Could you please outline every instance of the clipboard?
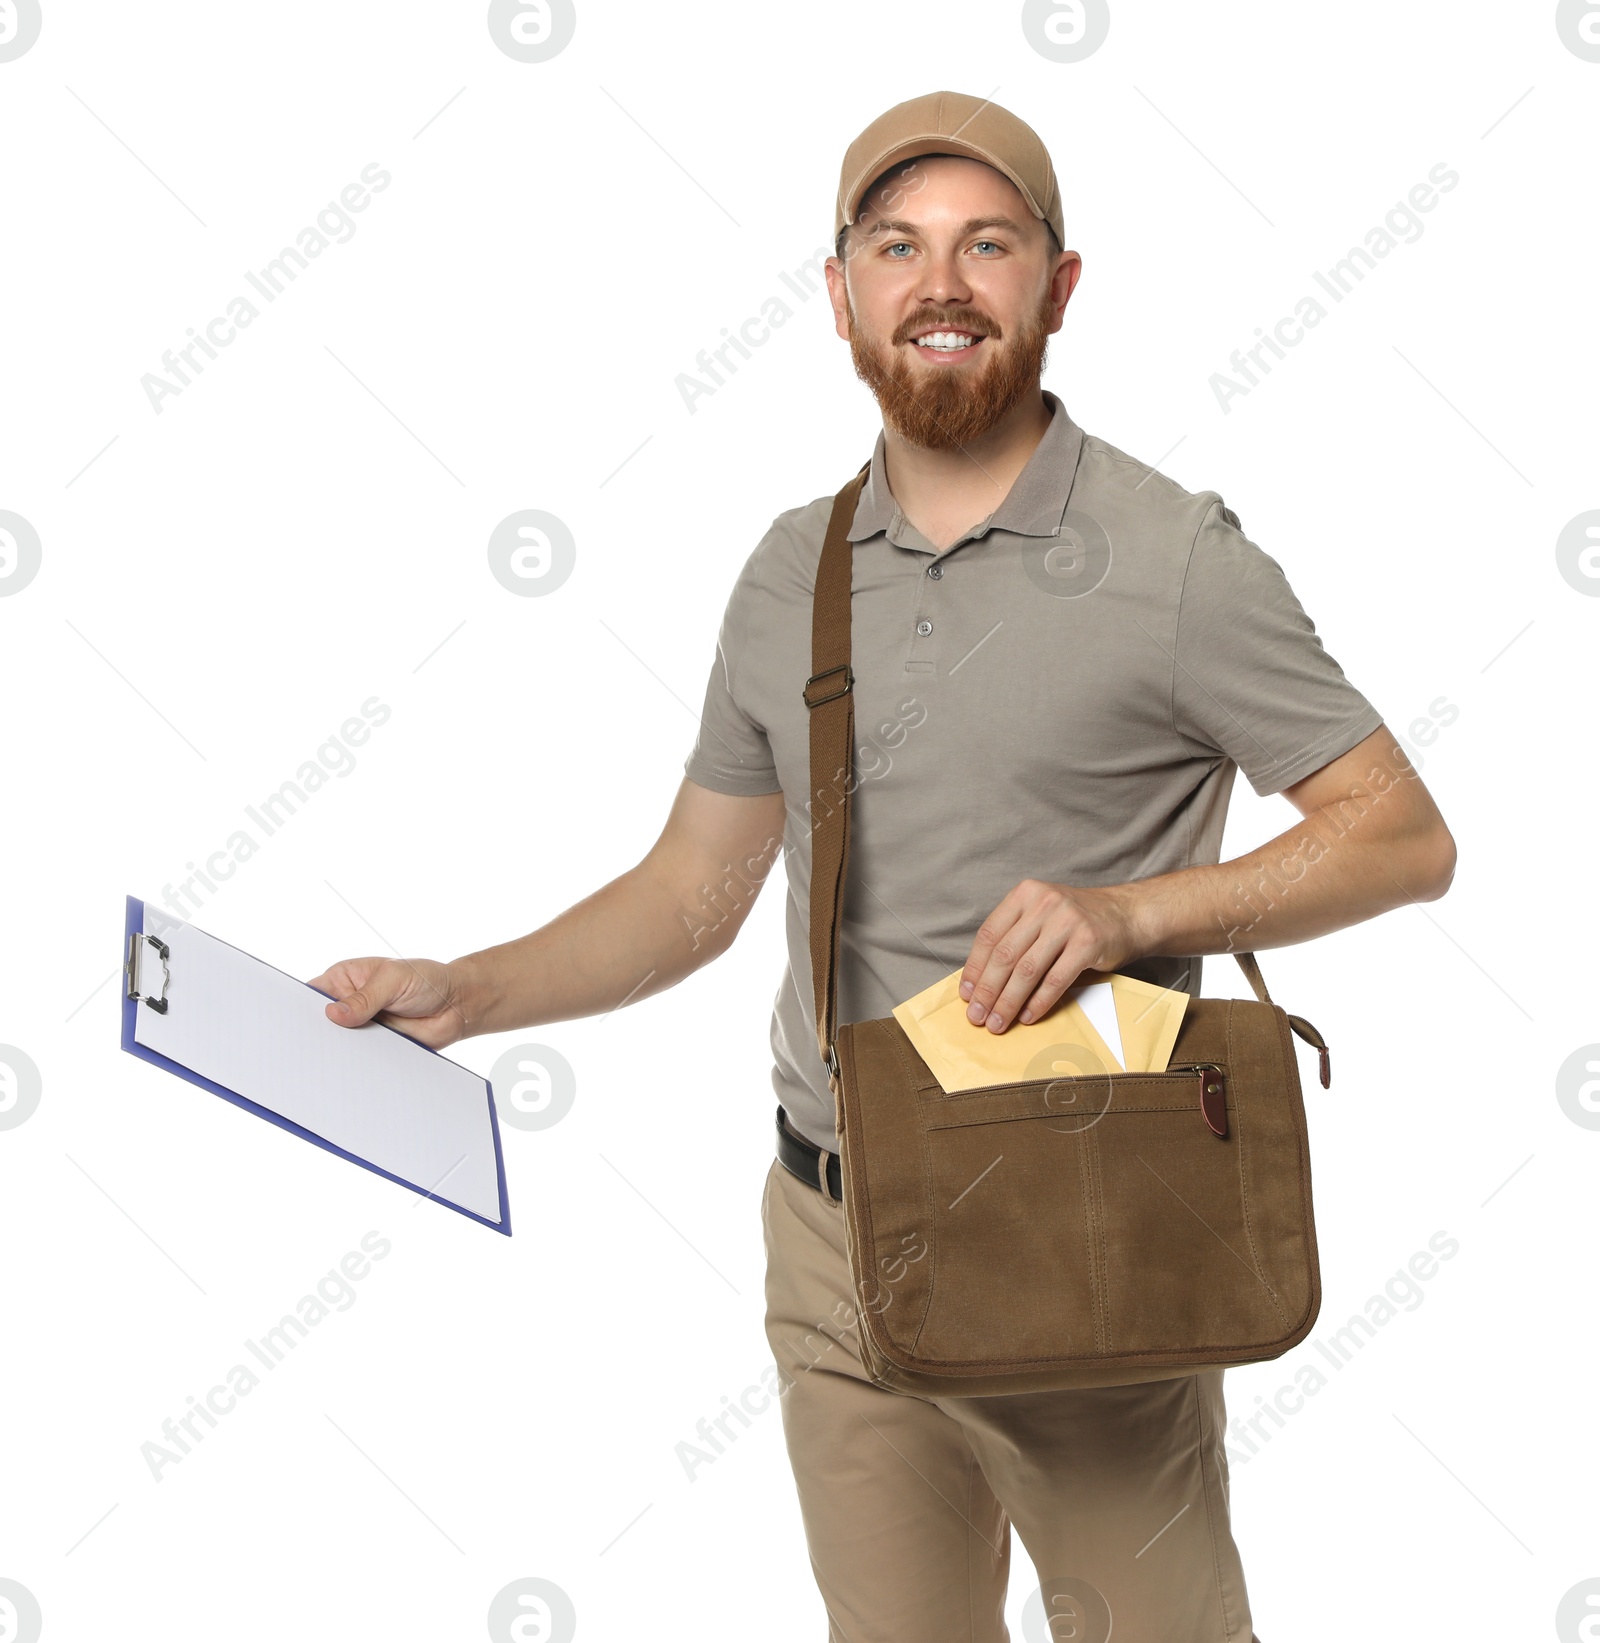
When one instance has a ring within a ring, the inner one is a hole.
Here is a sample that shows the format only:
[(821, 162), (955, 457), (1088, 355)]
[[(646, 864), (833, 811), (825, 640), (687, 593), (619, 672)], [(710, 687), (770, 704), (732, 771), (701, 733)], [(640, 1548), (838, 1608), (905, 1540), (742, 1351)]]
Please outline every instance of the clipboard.
[(421, 1043), (377, 1021), (351, 1029), (327, 1020), (323, 1008), (330, 996), (155, 906), (128, 895), (125, 914), (121, 1048), (331, 1153), (510, 1236), (511, 1227), (499, 1130), (490, 1082)]

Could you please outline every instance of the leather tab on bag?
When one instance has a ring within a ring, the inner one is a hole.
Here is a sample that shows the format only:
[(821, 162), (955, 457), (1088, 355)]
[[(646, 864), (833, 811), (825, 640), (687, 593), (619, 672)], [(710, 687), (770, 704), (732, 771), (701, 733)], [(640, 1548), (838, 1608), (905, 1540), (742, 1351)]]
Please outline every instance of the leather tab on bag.
[(1319, 1063), (1319, 1077), (1322, 1087), (1329, 1088), (1331, 1081), (1331, 1068), (1329, 1047), (1319, 1031), (1305, 1018), (1288, 1013), (1287, 1019), (1292, 1029), (1300, 1038), (1318, 1051)]
[(1221, 1067), (1207, 1065), (1199, 1068), (1201, 1108), (1207, 1124), (1218, 1137), (1227, 1137), (1226, 1101), (1226, 1077)]

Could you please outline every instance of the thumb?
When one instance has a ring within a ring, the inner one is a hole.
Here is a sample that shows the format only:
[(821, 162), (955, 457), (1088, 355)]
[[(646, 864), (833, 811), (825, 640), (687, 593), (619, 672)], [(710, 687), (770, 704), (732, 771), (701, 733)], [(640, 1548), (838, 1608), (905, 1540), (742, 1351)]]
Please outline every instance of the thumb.
[(380, 1006), (363, 989), (357, 989), (328, 1004), (324, 1010), (329, 1019), (341, 1025), (356, 1026), (366, 1023), (376, 1014)]

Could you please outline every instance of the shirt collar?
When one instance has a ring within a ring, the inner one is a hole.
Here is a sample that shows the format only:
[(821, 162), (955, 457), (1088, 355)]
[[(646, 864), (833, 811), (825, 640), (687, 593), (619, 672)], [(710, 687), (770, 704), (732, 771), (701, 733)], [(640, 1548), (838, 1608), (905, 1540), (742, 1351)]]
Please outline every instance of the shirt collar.
[[(1084, 436), (1057, 395), (1046, 389), (1042, 394), (1053, 415), (1029, 460), (992, 516), (973, 527), (963, 540), (984, 537), (990, 529), (1002, 529), (1019, 535), (1048, 536), (1057, 535), (1070, 498)], [(901, 537), (911, 528), (887, 485), (885, 461), (885, 434), (880, 431), (872, 456), (870, 472), (859, 498), (847, 539), (854, 543), (884, 532), (897, 545), (933, 551)]]

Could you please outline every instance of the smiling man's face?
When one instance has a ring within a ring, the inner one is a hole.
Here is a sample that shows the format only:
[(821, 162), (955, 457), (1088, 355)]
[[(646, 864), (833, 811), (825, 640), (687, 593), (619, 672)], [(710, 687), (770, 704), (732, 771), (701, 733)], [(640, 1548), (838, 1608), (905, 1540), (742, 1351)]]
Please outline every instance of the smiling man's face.
[(1045, 224), (1033, 215), (1016, 187), (990, 166), (954, 155), (916, 158), (866, 197), (863, 216), (845, 237), (846, 262), (828, 258), (828, 281), (839, 336), (848, 338), (856, 371), (877, 397), (886, 425), (910, 443), (930, 449), (948, 449), (976, 442), (1030, 392), (1037, 394), (1049, 336), (1060, 328), (1065, 304), (1082, 265), (1074, 252), (1058, 257)]

